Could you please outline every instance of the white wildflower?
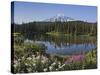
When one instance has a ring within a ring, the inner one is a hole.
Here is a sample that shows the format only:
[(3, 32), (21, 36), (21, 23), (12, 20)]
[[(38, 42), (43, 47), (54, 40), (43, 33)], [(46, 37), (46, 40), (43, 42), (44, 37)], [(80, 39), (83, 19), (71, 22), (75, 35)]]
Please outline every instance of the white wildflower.
[(33, 65), (34, 66), (36, 66), (35, 62)]
[(18, 65), (19, 64), (14, 64), (15, 69)]
[(26, 66), (28, 66), (28, 63), (25, 63)]
[(18, 59), (19, 62), (21, 59)]
[(26, 69), (29, 71), (27, 72), (31, 72), (31, 68)]
[(60, 67), (58, 68), (62, 68), (66, 65), (64, 64)]
[(39, 60), (40, 58), (40, 56), (37, 56), (36, 59)]
[(48, 58), (44, 56), (42, 56), (43, 61), (44, 60), (48, 60)]
[(44, 64), (45, 62), (45, 60), (40, 61)]
[(37, 55), (39, 55), (39, 52), (36, 52)]
[(59, 65), (62, 65), (60, 64), (62, 63), (58, 62)]
[(28, 56), (27, 60), (31, 60), (33, 58), (29, 57)]
[(35, 55), (32, 55), (32, 58), (35, 58)]
[(47, 68), (44, 68), (43, 71), (46, 72), (47, 70)]
[(61, 66), (64, 67), (66, 65), (64, 64)]
[(56, 65), (55, 61), (52, 65), (51, 63), (52, 66)]
[(22, 59), (26, 58), (24, 57), (23, 55)]
[(49, 69), (52, 70), (53, 68), (54, 67), (50, 66)]

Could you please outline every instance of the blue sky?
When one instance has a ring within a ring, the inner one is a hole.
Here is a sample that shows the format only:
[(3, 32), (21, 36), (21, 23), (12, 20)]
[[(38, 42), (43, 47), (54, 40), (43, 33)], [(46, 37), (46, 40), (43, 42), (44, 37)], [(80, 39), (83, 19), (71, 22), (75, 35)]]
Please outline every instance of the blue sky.
[(97, 20), (97, 7), (93, 6), (84, 6), (76, 5), (60, 4), (48, 4), (42, 3), (26, 2), (14, 2), (14, 22), (16, 23), (20, 23), (24, 22), (24, 23), (28, 22), (37, 21), (41, 21), (52, 17), (58, 14), (64, 14), (65, 16), (73, 18), (77, 20), (81, 20), (91, 22), (96, 22)]

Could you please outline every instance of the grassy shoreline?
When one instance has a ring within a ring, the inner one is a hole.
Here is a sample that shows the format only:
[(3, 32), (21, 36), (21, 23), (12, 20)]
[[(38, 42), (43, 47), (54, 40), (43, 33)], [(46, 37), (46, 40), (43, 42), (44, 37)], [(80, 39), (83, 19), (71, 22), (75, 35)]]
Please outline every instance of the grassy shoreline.
[(71, 34), (69, 34), (61, 32), (47, 32), (46, 34), (54, 36), (92, 36), (88, 34), (78, 34), (80, 35), (74, 34), (69, 33)]
[(16, 32), (11, 34), (14, 36), (22, 35), (21, 34), (21, 33)]
[(62, 35), (67, 36), (68, 35), (69, 36), (71, 34), (67, 34), (62, 32), (48, 32), (45, 34), (52, 35), (58, 36)]

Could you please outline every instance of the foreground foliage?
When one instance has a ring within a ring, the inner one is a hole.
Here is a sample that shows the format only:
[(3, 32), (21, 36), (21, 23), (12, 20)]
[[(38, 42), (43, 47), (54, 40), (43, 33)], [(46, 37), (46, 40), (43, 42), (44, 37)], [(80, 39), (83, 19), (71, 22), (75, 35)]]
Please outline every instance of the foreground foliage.
[(58, 56), (50, 55), (45, 53), (46, 47), (42, 44), (37, 44), (31, 41), (24, 41), (24, 39), (21, 35), (21, 37), (15, 36), (14, 39), (15, 37), (14, 42), (14, 59), (12, 61), (12, 68), (14, 68), (14, 73), (23, 73), (38, 72), (44, 72), (57, 71), (72, 70), (90, 69), (91, 69), (97, 68), (97, 53), (96, 49), (93, 50), (87, 53), (80, 55), (75, 55), (62, 57)]

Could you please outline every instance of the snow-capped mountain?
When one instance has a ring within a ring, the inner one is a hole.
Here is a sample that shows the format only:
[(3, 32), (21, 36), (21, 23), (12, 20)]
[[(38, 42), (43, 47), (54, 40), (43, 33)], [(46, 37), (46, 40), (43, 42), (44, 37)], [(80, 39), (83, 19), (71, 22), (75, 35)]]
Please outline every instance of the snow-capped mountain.
[(65, 16), (61, 14), (59, 14), (57, 15), (43, 21), (52, 22), (57, 22), (55, 21), (59, 22), (57, 21), (63, 22), (70, 21), (74, 21), (76, 20), (70, 17)]

